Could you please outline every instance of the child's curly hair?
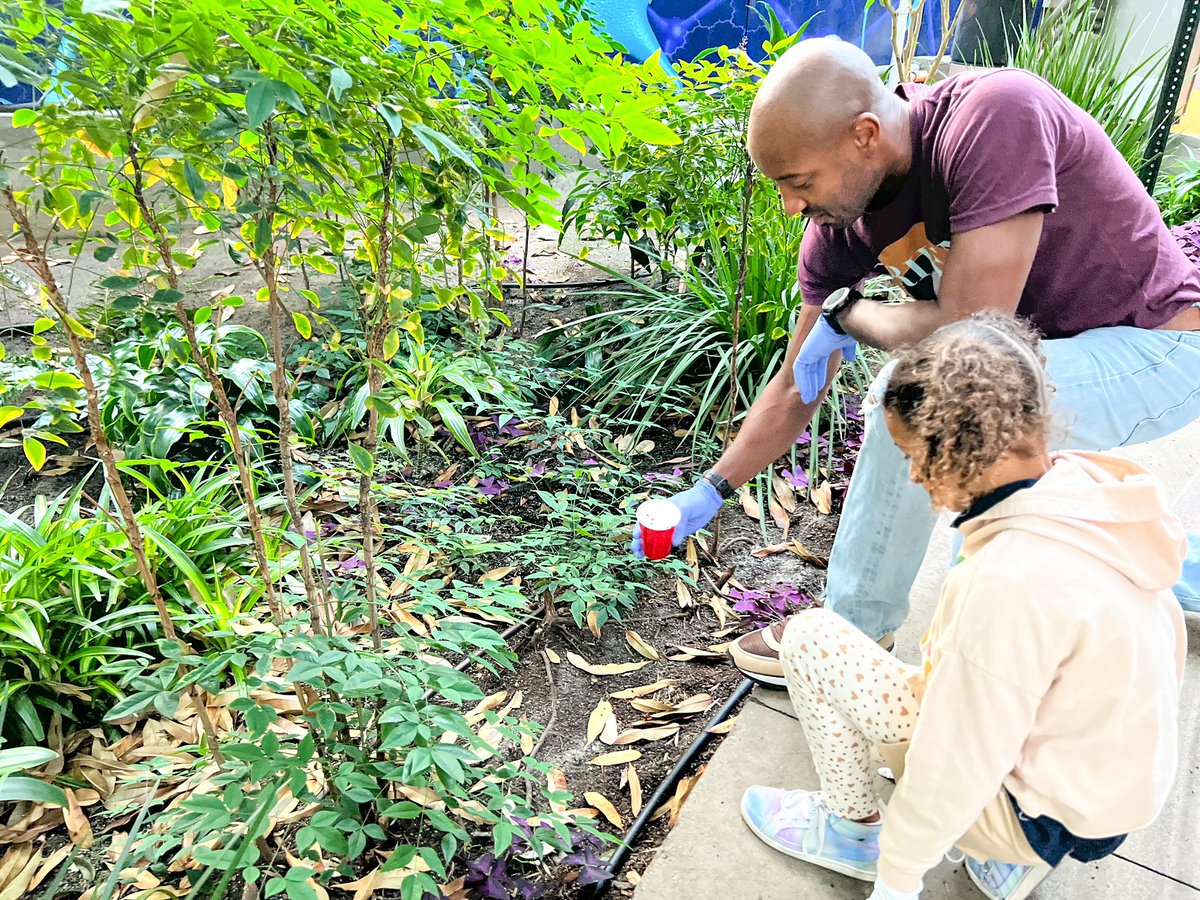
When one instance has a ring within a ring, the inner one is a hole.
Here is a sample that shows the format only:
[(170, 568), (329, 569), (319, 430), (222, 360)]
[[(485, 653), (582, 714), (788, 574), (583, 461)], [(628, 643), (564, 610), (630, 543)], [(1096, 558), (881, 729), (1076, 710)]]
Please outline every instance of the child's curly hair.
[(1006, 453), (1022, 454), (1045, 442), (1051, 425), (1048, 385), (1038, 336), (1031, 328), (1013, 317), (995, 312), (985, 312), (945, 326), (898, 356), (883, 399), (884, 409), (897, 415), (915, 439), (910, 457), (914, 478), (927, 486), (936, 505), (951, 509), (963, 509), (974, 499), (983, 473)]

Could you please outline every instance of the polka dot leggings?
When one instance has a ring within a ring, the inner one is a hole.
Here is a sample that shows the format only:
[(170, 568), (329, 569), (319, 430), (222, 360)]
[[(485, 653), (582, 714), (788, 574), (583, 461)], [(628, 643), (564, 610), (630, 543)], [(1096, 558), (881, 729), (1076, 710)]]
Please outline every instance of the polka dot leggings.
[(870, 818), (879, 809), (872, 782), (871, 745), (909, 740), (917, 719), (919, 702), (909, 682), (919, 669), (903, 664), (843, 618), (828, 610), (817, 608), (792, 616), (781, 641), (781, 657), (790, 695), (813, 756), (826, 804), (835, 814), (852, 819)]

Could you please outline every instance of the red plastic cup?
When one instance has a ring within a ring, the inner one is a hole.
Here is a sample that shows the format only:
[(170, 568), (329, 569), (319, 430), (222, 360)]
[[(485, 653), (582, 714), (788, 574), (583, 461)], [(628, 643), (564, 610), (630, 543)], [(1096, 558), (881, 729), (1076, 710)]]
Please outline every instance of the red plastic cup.
[(681, 518), (681, 509), (666, 499), (649, 499), (640, 504), (636, 511), (637, 522), (641, 532), (644, 556), (650, 560), (660, 560), (666, 558), (671, 552), (673, 533)]

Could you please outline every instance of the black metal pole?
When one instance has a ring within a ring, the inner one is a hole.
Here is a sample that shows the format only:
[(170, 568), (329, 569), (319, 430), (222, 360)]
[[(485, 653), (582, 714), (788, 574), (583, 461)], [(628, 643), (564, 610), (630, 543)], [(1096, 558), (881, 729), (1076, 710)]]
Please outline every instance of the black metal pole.
[(1143, 159), (1140, 177), (1148, 192), (1152, 193), (1161, 168), (1162, 161), (1184, 83), (1189, 74), (1187, 69), (1200, 20), (1200, 0), (1185, 0), (1172, 50), (1168, 58), (1157, 108), (1150, 133), (1150, 137)]

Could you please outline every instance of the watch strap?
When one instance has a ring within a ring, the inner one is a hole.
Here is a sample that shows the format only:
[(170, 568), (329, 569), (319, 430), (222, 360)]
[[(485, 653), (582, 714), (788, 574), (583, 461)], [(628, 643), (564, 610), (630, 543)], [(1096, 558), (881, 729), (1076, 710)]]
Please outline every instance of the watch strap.
[(722, 499), (728, 499), (733, 496), (735, 490), (731, 484), (722, 476), (713, 469), (709, 469), (701, 478), (711, 484), (716, 490)]

